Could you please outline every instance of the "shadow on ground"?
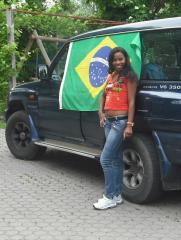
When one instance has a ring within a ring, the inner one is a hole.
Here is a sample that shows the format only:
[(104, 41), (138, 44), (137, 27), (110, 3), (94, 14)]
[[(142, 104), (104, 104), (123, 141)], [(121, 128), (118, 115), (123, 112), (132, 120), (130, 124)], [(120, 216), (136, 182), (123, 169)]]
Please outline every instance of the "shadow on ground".
[(40, 160), (44, 162), (49, 168), (58, 170), (63, 168), (69, 170), (75, 171), (81, 173), (79, 174), (94, 176), (102, 178), (103, 176), (102, 170), (100, 165), (99, 160), (97, 160), (89, 158), (83, 156), (79, 156), (74, 154), (64, 152), (53, 150), (48, 150), (41, 158)]
[[(86, 157), (76, 155), (59, 151), (53, 150), (48, 150), (41, 158), (40, 160), (46, 165), (46, 167), (52, 170), (60, 171), (60, 170), (64, 169), (64, 171), (73, 171), (84, 176), (84, 175), (90, 177), (97, 177), (101, 182), (103, 179), (103, 175), (101, 167), (98, 160), (86, 158)], [(148, 204), (153, 206), (156, 204), (157, 206), (168, 205), (179, 204), (181, 201), (181, 191), (166, 191), (168, 192), (164, 192), (162, 196), (159, 200), (154, 203)]]

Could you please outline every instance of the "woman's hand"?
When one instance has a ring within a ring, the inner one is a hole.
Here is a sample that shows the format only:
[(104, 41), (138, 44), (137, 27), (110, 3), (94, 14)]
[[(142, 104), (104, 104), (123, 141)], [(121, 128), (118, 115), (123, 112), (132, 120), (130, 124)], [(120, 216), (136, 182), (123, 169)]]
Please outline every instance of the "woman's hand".
[(106, 119), (105, 114), (106, 113), (100, 112), (99, 113), (100, 127), (103, 127)]
[(125, 139), (132, 136), (133, 132), (132, 126), (127, 126), (124, 131), (123, 137), (124, 141)]

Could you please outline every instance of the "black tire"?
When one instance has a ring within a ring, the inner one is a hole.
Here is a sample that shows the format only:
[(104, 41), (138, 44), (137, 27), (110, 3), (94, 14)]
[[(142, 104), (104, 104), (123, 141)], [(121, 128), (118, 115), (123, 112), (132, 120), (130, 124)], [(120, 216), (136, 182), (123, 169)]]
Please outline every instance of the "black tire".
[(124, 163), (123, 182), (123, 195), (125, 199), (132, 202), (140, 204), (151, 202), (156, 200), (160, 197), (162, 192), (160, 172), (160, 165), (156, 150), (152, 140), (149, 136), (143, 135), (142, 134), (138, 135), (135, 134), (134, 136), (126, 141), (124, 145), (124, 155), (123, 159)]
[(40, 156), (41, 155), (46, 151), (46, 147), (42, 147), (34, 144), (31, 140), (31, 136), (30, 125), (29, 121), (28, 116), (25, 111), (17, 111), (10, 116), (7, 122), (5, 136), (6, 134), (6, 141), (9, 148), (11, 152), (16, 158), (26, 160), (33, 160)]

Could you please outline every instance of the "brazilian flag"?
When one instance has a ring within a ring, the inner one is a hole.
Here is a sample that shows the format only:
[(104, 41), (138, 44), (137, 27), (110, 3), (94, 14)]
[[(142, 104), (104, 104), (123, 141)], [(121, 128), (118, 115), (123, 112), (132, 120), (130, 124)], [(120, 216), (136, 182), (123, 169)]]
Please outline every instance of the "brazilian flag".
[(116, 47), (119, 46), (123, 48), (127, 51), (130, 58), (131, 64), (139, 78), (141, 69), (141, 50), (140, 37), (139, 33), (123, 33), (110, 36), (93, 37), (93, 38), (81, 40), (70, 43), (69, 49), (66, 62), (62, 83), (60, 89), (59, 95), (59, 99), (60, 109), (74, 110), (81, 111), (97, 111), (99, 107), (99, 102), (101, 94), (104, 89), (109, 67), (108, 64), (108, 58), (111, 50)]

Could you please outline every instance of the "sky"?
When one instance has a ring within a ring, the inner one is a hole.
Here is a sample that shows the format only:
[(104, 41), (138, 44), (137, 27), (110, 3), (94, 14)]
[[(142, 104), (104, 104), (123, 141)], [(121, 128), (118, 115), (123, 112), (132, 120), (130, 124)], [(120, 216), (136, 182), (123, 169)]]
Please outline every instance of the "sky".
[(52, 0), (46, 0), (46, 4), (48, 8), (53, 6), (54, 5), (54, 1)]

